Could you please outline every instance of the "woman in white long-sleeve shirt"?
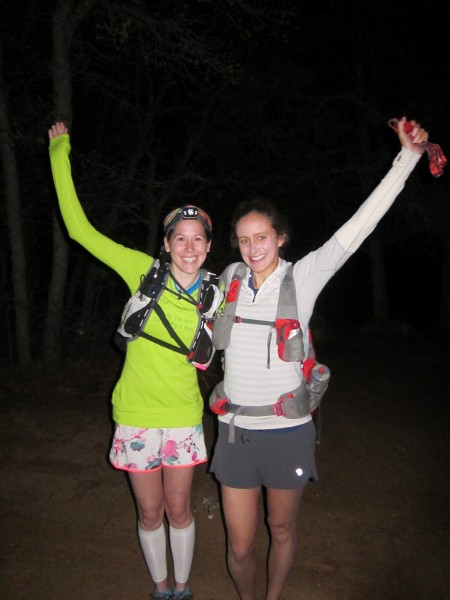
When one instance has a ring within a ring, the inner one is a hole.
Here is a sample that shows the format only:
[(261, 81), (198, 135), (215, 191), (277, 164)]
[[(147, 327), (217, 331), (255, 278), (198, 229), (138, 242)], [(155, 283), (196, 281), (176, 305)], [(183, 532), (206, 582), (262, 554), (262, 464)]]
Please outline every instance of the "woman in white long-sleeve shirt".
[[(267, 516), (271, 537), (268, 565), (266, 600), (277, 600), (281, 597), (296, 549), (296, 519), (303, 487), (311, 479), (317, 478), (314, 456), (315, 442), (315, 428), (310, 414), (293, 419), (275, 415), (253, 416), (227, 413), (219, 416), (219, 435), (211, 468), (221, 484), (223, 505), (228, 535), (228, 566), (241, 600), (254, 600), (257, 568), (254, 550), (258, 523), (258, 506), (262, 488), (267, 491)], [(275, 403), (280, 395), (299, 387), (303, 377), (301, 362), (285, 362), (279, 358), (275, 334), (268, 339), (268, 328), (245, 320), (275, 321), (281, 282), (290, 264), (279, 257), (280, 249), (286, 241), (287, 233), (283, 218), (272, 206), (258, 200), (240, 205), (235, 213), (232, 236), (247, 267), (247, 271), (241, 282), (235, 314), (243, 319), (233, 325), (229, 343), (225, 350), (224, 393), (234, 405), (257, 407)], [(387, 175), (351, 219), (347, 222), (321, 247), (295, 263), (293, 273), (297, 298), (298, 315), (306, 347), (308, 343), (307, 330), (316, 299), (327, 282), (359, 247), (393, 203), (423, 153), (422, 143), (427, 141), (428, 133), (413, 120), (414, 129), (408, 136), (404, 131), (404, 117), (399, 123), (398, 134), (402, 148)], [(222, 276), (228, 290), (236, 265), (228, 266)], [(233, 417), (234, 443), (230, 443), (229, 428)]]

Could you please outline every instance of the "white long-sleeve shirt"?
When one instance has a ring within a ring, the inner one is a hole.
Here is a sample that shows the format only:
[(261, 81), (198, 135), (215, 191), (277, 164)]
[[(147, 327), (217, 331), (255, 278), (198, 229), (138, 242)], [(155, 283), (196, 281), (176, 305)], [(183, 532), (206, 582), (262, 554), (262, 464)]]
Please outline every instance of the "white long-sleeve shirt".
[[(352, 217), (320, 248), (310, 253), (295, 263), (293, 272), (297, 297), (298, 315), (307, 349), (307, 330), (317, 297), (329, 280), (360, 246), (392, 205), (421, 156), (403, 148), (394, 161), (392, 167), (385, 177)], [(282, 361), (278, 356), (276, 335), (272, 335), (270, 346), (270, 369), (267, 368), (268, 336), (270, 327), (243, 322), (234, 324), (229, 345), (225, 351), (225, 364), (224, 387), (227, 395), (233, 403), (241, 405), (258, 406), (275, 403), (281, 394), (294, 389), (300, 385), (302, 378), (301, 364)], [(270, 321), (274, 322), (277, 309), (280, 285), (290, 263), (280, 258), (277, 269), (262, 283), (256, 295), (249, 285), (250, 268), (242, 281), (235, 315), (243, 318)], [(250, 429), (267, 429), (291, 427), (309, 421), (311, 416), (295, 419), (273, 416), (256, 417), (236, 415), (234, 425)], [(227, 290), (237, 263), (233, 263), (226, 268), (222, 275)], [(225, 422), (230, 422), (232, 414), (218, 417)]]

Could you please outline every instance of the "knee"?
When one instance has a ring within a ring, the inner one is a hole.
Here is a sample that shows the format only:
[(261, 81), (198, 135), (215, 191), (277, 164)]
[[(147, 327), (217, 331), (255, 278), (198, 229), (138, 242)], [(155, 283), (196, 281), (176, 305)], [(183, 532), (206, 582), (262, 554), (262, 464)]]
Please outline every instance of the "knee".
[(249, 544), (242, 543), (238, 541), (229, 541), (228, 546), (228, 555), (229, 559), (238, 564), (244, 564), (248, 562), (252, 561), (255, 555), (255, 543)]
[(268, 519), (268, 523), (272, 540), (279, 544), (295, 542), (297, 538), (296, 523), (289, 522), (283, 521), (277, 521)]
[(138, 506), (138, 513), (139, 523), (142, 529), (148, 531), (152, 531), (158, 528), (161, 524), (163, 520), (164, 516), (164, 509), (162, 505), (158, 510), (154, 508), (150, 509), (142, 506)]
[(193, 514), (189, 502), (178, 502), (173, 500), (165, 503), (165, 510), (169, 524), (176, 528), (180, 529), (188, 526), (192, 521), (193, 519)]

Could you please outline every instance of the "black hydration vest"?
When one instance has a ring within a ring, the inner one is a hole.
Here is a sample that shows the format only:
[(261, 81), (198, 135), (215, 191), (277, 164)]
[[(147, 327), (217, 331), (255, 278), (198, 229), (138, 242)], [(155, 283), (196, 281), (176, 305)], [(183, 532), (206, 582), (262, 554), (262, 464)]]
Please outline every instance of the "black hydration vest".
[[(127, 302), (124, 308), (119, 326), (116, 332), (115, 341), (122, 350), (126, 349), (127, 344), (141, 337), (165, 347), (171, 350), (185, 355), (188, 361), (201, 370), (205, 370), (211, 362), (215, 351), (212, 342), (212, 321), (216, 310), (222, 302), (223, 295), (218, 285), (218, 279), (215, 275), (204, 270), (200, 270), (201, 280), (198, 302), (193, 298), (175, 280), (170, 270), (170, 264), (155, 259), (152, 263), (148, 272), (142, 279), (137, 291)], [(162, 293), (166, 290), (168, 278), (172, 277), (180, 290), (187, 294), (181, 297), (196, 306), (198, 317), (198, 325), (192, 341), (189, 347), (185, 345), (173, 328), (158, 303)], [(155, 311), (173, 340), (173, 344), (159, 339), (143, 331), (153, 309)]]

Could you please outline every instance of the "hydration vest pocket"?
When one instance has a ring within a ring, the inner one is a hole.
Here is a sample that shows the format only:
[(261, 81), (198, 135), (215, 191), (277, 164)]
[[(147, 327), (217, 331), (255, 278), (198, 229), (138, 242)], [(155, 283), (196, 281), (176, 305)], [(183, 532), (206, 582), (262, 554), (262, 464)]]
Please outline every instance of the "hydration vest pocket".
[(222, 380), (217, 384), (211, 393), (209, 399), (209, 404), (210, 410), (214, 413), (218, 415), (224, 415), (228, 413), (228, 408), (229, 400), (228, 396), (224, 393), (224, 381)]
[(280, 416), (284, 416), (287, 418), (299, 418), (304, 417), (310, 414), (309, 402), (306, 394), (305, 393), (305, 380), (303, 380), (300, 386), (289, 392), (280, 395), (276, 404), (274, 405), (275, 409), (274, 413)]
[(278, 357), (287, 362), (301, 362), (304, 357), (303, 337), (299, 321), (295, 319), (286, 319), (278, 318), (275, 322), (275, 326), (277, 334)]
[(118, 346), (125, 351), (127, 342), (136, 339), (147, 319), (152, 307), (153, 299), (138, 291), (128, 300), (123, 311), (120, 324), (115, 335), (115, 340)]
[(192, 349), (187, 358), (192, 365), (201, 370), (206, 370), (212, 361), (215, 351), (212, 341), (212, 323), (203, 319), (202, 325), (192, 345)]
[(208, 319), (213, 319), (217, 310), (220, 306), (223, 300), (224, 295), (222, 290), (216, 285), (210, 282), (204, 294), (202, 294), (201, 301), (201, 306), (199, 306), (199, 311), (201, 312), (202, 316)]

